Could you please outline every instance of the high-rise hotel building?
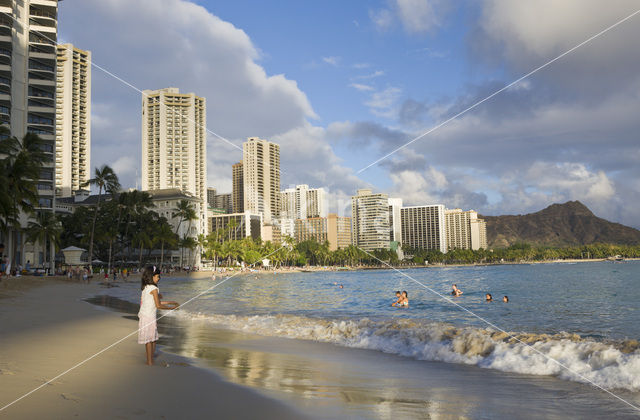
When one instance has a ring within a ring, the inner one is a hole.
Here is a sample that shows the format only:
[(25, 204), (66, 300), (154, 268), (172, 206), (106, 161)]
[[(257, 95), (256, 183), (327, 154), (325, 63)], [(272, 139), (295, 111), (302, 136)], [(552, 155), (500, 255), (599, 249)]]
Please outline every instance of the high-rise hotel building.
[(280, 145), (255, 137), (251, 137), (243, 145), (243, 179), (244, 211), (263, 215), (264, 224), (270, 225), (279, 215), (280, 205)]
[(244, 213), (244, 192), (243, 169), (243, 165), (242, 161), (232, 165), (232, 207), (234, 212), (239, 213)]
[(369, 252), (377, 249), (390, 249), (390, 229), (389, 206), (388, 195), (383, 193), (373, 194), (370, 189), (359, 189), (356, 196), (352, 196), (352, 240), (353, 244), (364, 250)]
[(206, 100), (191, 93), (183, 94), (176, 88), (165, 88), (157, 90), (144, 90), (142, 96), (142, 190), (155, 190), (175, 188), (194, 195), (201, 200), (198, 233), (207, 234), (207, 184), (206, 153)]
[(459, 209), (445, 209), (445, 223), (447, 242), (447, 246), (449, 250), (456, 249), (468, 249), (477, 250), (481, 248), (487, 249), (486, 236), (486, 225), (484, 219), (478, 219), (476, 211), (472, 210), (465, 211)]
[(445, 226), (445, 210), (444, 205), (428, 205), (424, 206), (402, 207), (401, 212), (402, 238), (402, 243), (414, 249), (438, 250), (445, 254), (448, 250)]
[(38, 134), (44, 142), (43, 150), (51, 157), (51, 161), (43, 165), (37, 185), (39, 198), (36, 208), (52, 210), (53, 206), (56, 161), (55, 157), (56, 105), (56, 56), (58, 0), (1, 0), (0, 5), (0, 123), (8, 126), (12, 135), (20, 139), (28, 132)]
[(91, 147), (91, 52), (79, 49), (70, 44), (65, 44), (57, 46), (57, 81), (56, 104), (56, 157), (55, 180), (56, 196), (68, 197), (81, 188), (81, 185), (91, 177), (90, 157)]
[(298, 185), (294, 188), (286, 189), (280, 193), (280, 216), (283, 218), (294, 219), (301, 219), (323, 217), (327, 217), (326, 194), (324, 188), (314, 188), (310, 189), (308, 185)]

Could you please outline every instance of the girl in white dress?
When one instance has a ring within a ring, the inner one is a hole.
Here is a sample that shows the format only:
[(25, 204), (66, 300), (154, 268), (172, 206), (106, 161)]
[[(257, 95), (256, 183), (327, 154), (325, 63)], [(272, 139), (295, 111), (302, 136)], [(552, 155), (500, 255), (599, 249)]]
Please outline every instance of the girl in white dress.
[(161, 297), (157, 284), (160, 279), (160, 271), (154, 266), (147, 266), (144, 270), (141, 279), (141, 294), (140, 309), (138, 315), (139, 319), (138, 340), (138, 344), (145, 344), (147, 365), (153, 365), (153, 356), (155, 352), (155, 345), (158, 338), (156, 316), (156, 309), (175, 309), (180, 305), (176, 302), (172, 301), (160, 301)]

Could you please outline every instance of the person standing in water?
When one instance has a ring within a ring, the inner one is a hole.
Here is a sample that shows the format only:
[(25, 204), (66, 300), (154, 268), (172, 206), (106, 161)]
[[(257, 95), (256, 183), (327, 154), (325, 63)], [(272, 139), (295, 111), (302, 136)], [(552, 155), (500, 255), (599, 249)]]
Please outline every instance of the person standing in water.
[(457, 297), (463, 294), (463, 292), (458, 288), (456, 284), (453, 284), (452, 289), (451, 295)]
[(489, 293), (487, 293), (486, 296), (486, 300), (487, 302), (491, 302), (493, 301), (492, 299), (492, 295)]
[(147, 365), (153, 365), (153, 359), (158, 338), (157, 325), (157, 309), (174, 309), (178, 308), (179, 304), (173, 301), (160, 301), (161, 296), (157, 285), (160, 279), (160, 271), (154, 266), (147, 266), (144, 271), (141, 278), (141, 294), (140, 309), (138, 315), (139, 319), (138, 340), (138, 344), (145, 344), (146, 358)]
[(393, 306), (400, 306), (400, 304), (403, 300), (403, 299), (402, 295), (400, 291), (396, 291), (395, 294), (397, 300), (390, 305)]
[(508, 295), (507, 297), (506, 294), (503, 298), (503, 302), (506, 303), (510, 302), (509, 301)]
[(408, 295), (407, 291), (403, 291), (401, 296), (402, 300), (399, 306), (404, 307), (409, 307), (409, 302)]

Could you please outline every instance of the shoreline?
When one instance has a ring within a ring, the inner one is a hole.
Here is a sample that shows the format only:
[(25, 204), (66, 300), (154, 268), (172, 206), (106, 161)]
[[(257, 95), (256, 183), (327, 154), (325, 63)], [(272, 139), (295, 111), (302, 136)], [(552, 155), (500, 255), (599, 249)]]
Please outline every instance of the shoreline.
[(102, 288), (94, 283), (89, 285), (57, 279), (45, 278), (41, 281), (21, 277), (0, 281), (0, 334), (4, 338), (0, 343), (0, 409), (8, 404), (90, 357), (96, 356), (0, 412), (0, 418), (22, 419), (37, 418), (68, 418), (76, 416), (83, 418), (191, 418), (214, 412), (224, 418), (250, 418), (295, 419), (306, 417), (282, 402), (262, 395), (250, 389), (226, 381), (209, 370), (198, 367), (189, 359), (165, 352), (160, 353), (155, 367), (145, 366), (143, 346), (138, 344), (136, 334), (98, 355), (97, 353), (136, 330), (138, 324), (114, 311), (102, 310), (84, 301), (85, 297), (101, 293)]

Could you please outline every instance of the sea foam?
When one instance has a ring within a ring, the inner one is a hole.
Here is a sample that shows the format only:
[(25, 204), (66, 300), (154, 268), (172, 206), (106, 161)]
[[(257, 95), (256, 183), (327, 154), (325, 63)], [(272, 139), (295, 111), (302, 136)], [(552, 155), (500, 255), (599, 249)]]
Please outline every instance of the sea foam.
[(364, 318), (356, 320), (324, 319), (290, 315), (264, 315), (248, 316), (192, 313), (184, 310), (170, 313), (171, 315), (195, 321), (202, 320), (227, 328), (261, 335), (326, 342), (348, 347), (370, 349), (422, 360), (467, 364), (509, 372), (538, 375), (549, 375), (572, 381), (595, 384), (606, 389), (640, 390), (640, 344), (634, 340), (602, 342), (567, 333), (553, 334), (507, 333), (493, 330), (470, 327), (459, 327), (444, 323), (405, 319), (380, 321)]

